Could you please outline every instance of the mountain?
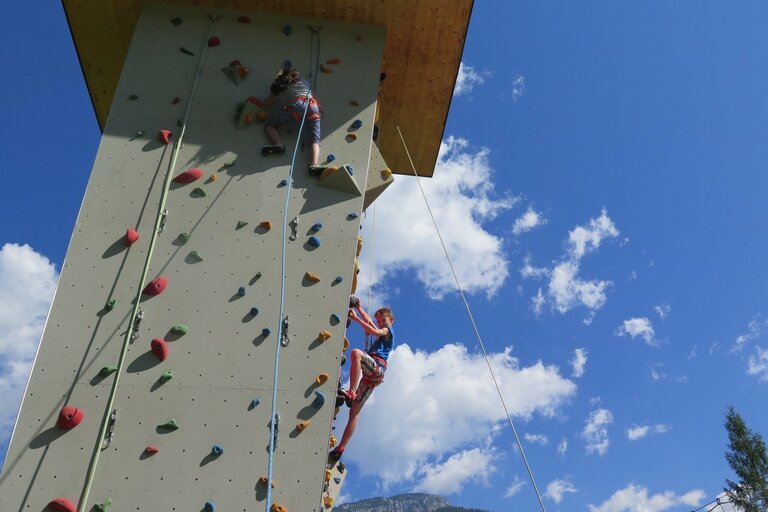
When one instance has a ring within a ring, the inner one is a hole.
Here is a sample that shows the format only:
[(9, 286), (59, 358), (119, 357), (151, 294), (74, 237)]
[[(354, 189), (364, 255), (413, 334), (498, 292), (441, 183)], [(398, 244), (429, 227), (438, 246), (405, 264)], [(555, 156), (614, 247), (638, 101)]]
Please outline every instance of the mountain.
[(334, 512), (485, 512), (478, 509), (471, 509), (453, 506), (444, 498), (433, 495), (417, 493), (403, 494), (387, 498), (372, 498), (345, 504), (333, 508)]

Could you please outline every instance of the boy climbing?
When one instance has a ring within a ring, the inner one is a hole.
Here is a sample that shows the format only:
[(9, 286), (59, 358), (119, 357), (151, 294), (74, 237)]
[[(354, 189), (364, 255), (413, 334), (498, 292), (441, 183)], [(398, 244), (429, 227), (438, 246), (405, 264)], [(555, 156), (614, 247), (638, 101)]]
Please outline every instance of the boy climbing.
[(342, 392), (345, 396), (347, 404), (350, 408), (349, 418), (340, 443), (328, 454), (331, 460), (336, 461), (340, 459), (357, 426), (361, 409), (375, 387), (383, 381), (389, 355), (394, 345), (394, 334), (392, 328), (394, 321), (394, 316), (390, 308), (381, 308), (375, 312), (376, 326), (360, 304), (354, 297), (350, 304), (349, 318), (359, 324), (367, 334), (378, 337), (367, 352), (354, 348), (351, 353), (350, 388)]
[(290, 67), (286, 67), (279, 70), (273, 79), (270, 89), (271, 95), (261, 103), (266, 108), (276, 103), (281, 107), (279, 113), (272, 117), (265, 123), (264, 130), (272, 145), (262, 147), (262, 155), (281, 155), (285, 153), (286, 148), (281, 139), (278, 128), (290, 124), (300, 124), (306, 109), (305, 125), (309, 128), (311, 136), (311, 162), (308, 168), (310, 175), (319, 176), (325, 167), (319, 165), (321, 132), (320, 121), (321, 116), (319, 104), (312, 94), (309, 82), (301, 77), (297, 69)]

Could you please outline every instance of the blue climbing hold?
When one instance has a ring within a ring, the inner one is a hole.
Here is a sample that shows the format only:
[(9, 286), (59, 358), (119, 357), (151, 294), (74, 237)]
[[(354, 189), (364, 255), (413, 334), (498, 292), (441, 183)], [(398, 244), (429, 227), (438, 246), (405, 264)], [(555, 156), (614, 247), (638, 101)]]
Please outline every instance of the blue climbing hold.
[(211, 453), (216, 456), (221, 456), (224, 452), (223, 446), (222, 446), (218, 444), (214, 444), (211, 450)]
[(340, 484), (341, 480), (339, 477), (334, 477), (334, 481), (336, 484)]
[(329, 154), (327, 157), (327, 162), (333, 162), (336, 158), (334, 154)]
[(358, 214), (356, 212), (352, 212), (348, 214), (347, 217), (348, 220), (353, 220), (357, 218), (358, 218)]
[(259, 399), (254, 399), (250, 402), (249, 409), (251, 409), (251, 410), (255, 408), (259, 405), (260, 401)]
[(343, 282), (343, 277), (341, 276), (336, 276), (333, 282), (335, 284), (339, 284)]
[(321, 392), (316, 390), (315, 393), (315, 398), (312, 404), (312, 405), (315, 409), (319, 409), (324, 405), (325, 401), (325, 395)]
[(318, 237), (314, 236), (310, 236), (307, 243), (311, 246), (316, 248), (320, 247), (321, 243), (320, 239)]
[(337, 314), (333, 313), (335, 314), (331, 314), (330, 318), (332, 323), (334, 324), (338, 324), (340, 322), (340, 318)]
[(278, 186), (282, 187), (287, 186), (288, 182), (287, 179), (284, 179), (279, 182)]
[(311, 231), (316, 233), (320, 231), (321, 230), (323, 226), (322, 223), (318, 222), (319, 223), (315, 223), (311, 228)]
[(246, 295), (246, 291), (245, 287), (240, 286), (238, 290), (238, 295), (241, 296), (241, 297)]
[(271, 330), (269, 328), (265, 328), (263, 329), (262, 330), (262, 335), (265, 336), (265, 337), (270, 335), (271, 334)]
[(259, 311), (259, 309), (255, 306), (250, 309), (250, 314), (251, 316), (255, 316), (258, 315)]
[(359, 129), (362, 125), (362, 121), (360, 119), (357, 119), (351, 124), (350, 128), (354, 130), (355, 130)]
[(283, 27), (283, 31), (284, 35), (289, 36), (292, 34), (292, 26), (290, 25), (286, 25)]
[(205, 503), (203, 510), (205, 512), (215, 512), (216, 508), (216, 507), (215, 503), (209, 501)]
[(353, 168), (351, 165), (345, 165), (344, 167), (346, 171), (347, 171), (350, 176), (352, 176), (354, 175)]
[(284, 62), (284, 68), (291, 68), (292, 66), (292, 62), (290, 59), (286, 59)]

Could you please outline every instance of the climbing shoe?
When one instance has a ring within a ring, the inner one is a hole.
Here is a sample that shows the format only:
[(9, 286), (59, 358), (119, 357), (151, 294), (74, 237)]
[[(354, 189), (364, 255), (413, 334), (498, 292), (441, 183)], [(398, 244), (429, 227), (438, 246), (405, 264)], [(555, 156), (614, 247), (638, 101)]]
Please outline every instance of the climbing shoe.
[(285, 154), (286, 149), (285, 145), (268, 145), (263, 147), (262, 148), (262, 155), (266, 156), (273, 155), (281, 155)]
[(349, 390), (341, 390), (341, 394), (343, 395), (345, 399), (345, 403), (348, 407), (352, 407), (353, 404), (357, 397), (355, 391)]
[(342, 456), (344, 452), (344, 449), (340, 449), (337, 447), (332, 450), (328, 455), (328, 460), (334, 464), (339, 461)]
[(309, 165), (308, 168), (308, 172), (311, 176), (316, 177), (320, 177), (323, 171), (327, 168), (326, 166), (318, 165)]

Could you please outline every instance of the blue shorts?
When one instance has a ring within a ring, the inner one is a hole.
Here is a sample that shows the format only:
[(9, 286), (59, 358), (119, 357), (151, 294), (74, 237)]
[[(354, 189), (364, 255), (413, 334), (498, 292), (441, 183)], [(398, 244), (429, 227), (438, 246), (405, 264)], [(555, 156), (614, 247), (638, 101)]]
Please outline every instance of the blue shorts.
[[(307, 101), (305, 98), (293, 101), (287, 106), (277, 115), (269, 119), (264, 125), (278, 128), (292, 123), (296, 124), (300, 123), (305, 111)], [(319, 106), (316, 101), (311, 101), (308, 109), (306, 115), (305, 125), (309, 128), (311, 136), (311, 142), (319, 144), (321, 139), (320, 118)]]

